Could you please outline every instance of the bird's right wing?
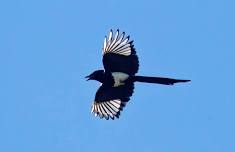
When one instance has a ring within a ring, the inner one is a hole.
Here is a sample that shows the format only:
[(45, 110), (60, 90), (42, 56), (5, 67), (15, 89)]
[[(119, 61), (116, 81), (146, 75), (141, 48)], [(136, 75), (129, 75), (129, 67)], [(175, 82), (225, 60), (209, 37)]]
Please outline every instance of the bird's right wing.
[(112, 30), (111, 30), (108, 37), (109, 38), (105, 37), (103, 49), (103, 63), (105, 71), (110, 72), (122, 72), (126, 73), (130, 75), (133, 75), (138, 72), (139, 64), (138, 58), (136, 54), (135, 47), (134, 49), (133, 41), (129, 41), (129, 36), (125, 37), (125, 33), (119, 33), (119, 30), (117, 30), (115, 36), (114, 34)]
[(96, 115), (94, 116), (98, 116), (101, 118), (109, 119), (109, 118), (113, 119), (116, 118), (114, 117), (119, 118), (120, 112), (122, 111), (126, 104), (130, 99), (130, 97), (133, 93), (134, 88), (134, 84), (130, 82), (131, 83), (125, 83), (127, 84), (117, 87), (107, 87), (103, 85), (102, 84), (96, 93), (95, 100), (92, 105), (92, 110), (90, 111)]

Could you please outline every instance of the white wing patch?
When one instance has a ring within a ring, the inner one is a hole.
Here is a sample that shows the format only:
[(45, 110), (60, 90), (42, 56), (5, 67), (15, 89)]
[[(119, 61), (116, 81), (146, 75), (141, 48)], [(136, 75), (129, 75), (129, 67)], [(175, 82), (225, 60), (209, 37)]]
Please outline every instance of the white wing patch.
[(119, 30), (117, 30), (115, 35), (114, 36), (112, 29), (109, 34), (109, 38), (105, 37), (103, 48), (103, 54), (109, 53), (113, 53), (122, 55), (127, 56), (131, 55), (131, 42), (129, 42), (129, 36), (125, 37), (125, 33), (124, 31), (121, 35), (119, 32)]
[(105, 118), (107, 121), (109, 118), (114, 119), (116, 117), (118, 118), (120, 114), (120, 110), (121, 111), (123, 106), (125, 106), (125, 104), (120, 101), (122, 100), (118, 99), (114, 99), (116, 100), (112, 100), (104, 102), (93, 102), (92, 106), (91, 113), (93, 113), (96, 115), (94, 116), (99, 116), (101, 118)]

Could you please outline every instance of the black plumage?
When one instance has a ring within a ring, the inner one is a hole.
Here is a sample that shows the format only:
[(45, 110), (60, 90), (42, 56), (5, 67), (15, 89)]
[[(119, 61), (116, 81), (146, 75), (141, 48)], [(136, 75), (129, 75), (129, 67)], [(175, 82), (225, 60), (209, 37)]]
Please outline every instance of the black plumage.
[(125, 33), (124, 32), (120, 34), (118, 29), (115, 34), (115, 36), (112, 30), (111, 30), (108, 37), (105, 37), (103, 49), (103, 60), (104, 70), (98, 70), (87, 76), (88, 80), (95, 80), (100, 81), (101, 85), (97, 91), (95, 96), (95, 100), (92, 106), (92, 113), (101, 118), (109, 119), (119, 118), (120, 112), (121, 112), (132, 95), (134, 90), (134, 82), (139, 82), (154, 83), (168, 85), (173, 85), (174, 83), (191, 81), (189, 80), (183, 80), (167, 78), (155, 77), (138, 76), (134, 75), (138, 72), (139, 67), (139, 63), (133, 43), (133, 41), (129, 41), (129, 36), (125, 37)]

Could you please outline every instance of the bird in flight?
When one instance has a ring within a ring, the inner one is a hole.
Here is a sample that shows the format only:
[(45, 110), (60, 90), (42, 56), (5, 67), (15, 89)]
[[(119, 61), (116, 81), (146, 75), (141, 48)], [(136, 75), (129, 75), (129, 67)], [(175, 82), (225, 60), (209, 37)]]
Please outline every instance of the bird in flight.
[(130, 36), (125, 36), (125, 32), (120, 33), (118, 29), (115, 33), (111, 30), (108, 37), (105, 37), (102, 51), (103, 57), (103, 62), (104, 70), (99, 70), (95, 71), (87, 76), (86, 75), (87, 80), (98, 80), (101, 84), (99, 88), (96, 93), (94, 103), (93, 101), (91, 112), (98, 116), (107, 120), (110, 118), (112, 119), (119, 118), (121, 112), (126, 105), (133, 93), (134, 89), (134, 82), (140, 82), (160, 84), (167, 85), (172, 85), (175, 83), (183, 82), (187, 82), (191, 80), (184, 80), (168, 78), (159, 77), (155, 77), (139, 76), (135, 75), (138, 71), (139, 67), (139, 63), (137, 55), (134, 46), (133, 41), (130, 41)]

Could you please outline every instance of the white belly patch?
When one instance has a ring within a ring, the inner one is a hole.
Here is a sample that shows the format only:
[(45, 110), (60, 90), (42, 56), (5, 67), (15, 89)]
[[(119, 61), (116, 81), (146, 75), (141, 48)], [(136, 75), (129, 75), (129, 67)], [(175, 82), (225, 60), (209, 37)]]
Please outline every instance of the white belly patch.
[(125, 73), (119, 72), (113, 72), (112, 75), (114, 79), (114, 87), (117, 87), (121, 85), (124, 85), (123, 81), (124, 81), (129, 78), (129, 75)]

